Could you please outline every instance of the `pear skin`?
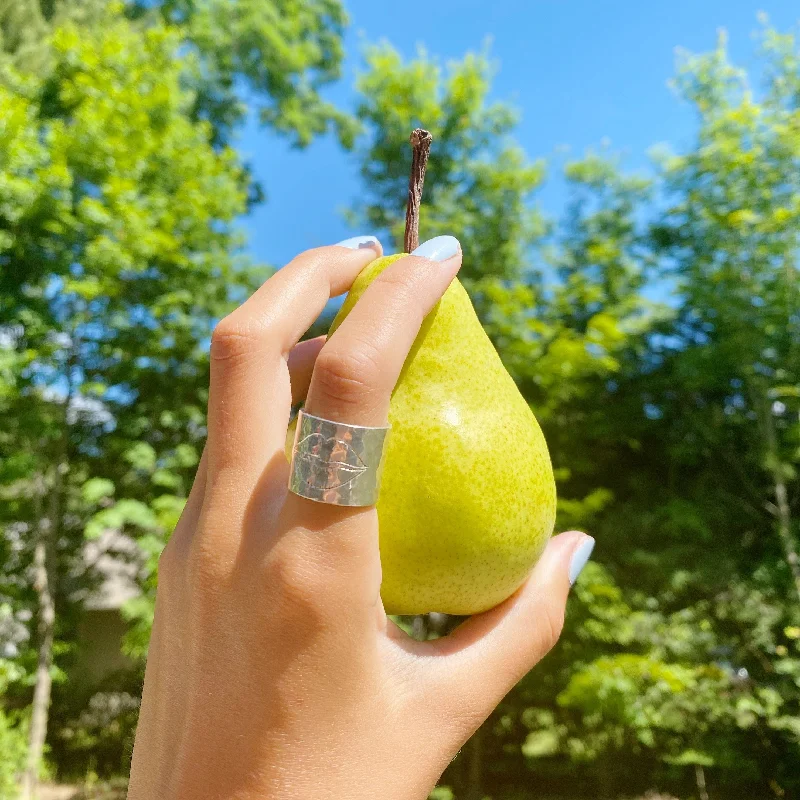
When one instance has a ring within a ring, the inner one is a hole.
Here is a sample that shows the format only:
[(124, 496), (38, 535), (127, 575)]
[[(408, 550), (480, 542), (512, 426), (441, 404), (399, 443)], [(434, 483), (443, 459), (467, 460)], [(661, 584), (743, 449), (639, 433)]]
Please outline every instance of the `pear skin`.
[[(502, 602), (521, 586), (543, 551), (553, 531), (556, 503), (555, 483), (547, 445), (536, 418), (504, 366), (479, 321), (465, 289), (456, 278), (422, 325), (391, 398), (389, 417), (391, 430), (386, 447), (380, 495), (377, 506), (382, 577), (381, 596), (387, 613), (408, 615), (432, 612), (466, 615), (482, 612)], [(403, 253), (377, 259), (358, 276), (328, 333), (332, 336), (372, 280)]]

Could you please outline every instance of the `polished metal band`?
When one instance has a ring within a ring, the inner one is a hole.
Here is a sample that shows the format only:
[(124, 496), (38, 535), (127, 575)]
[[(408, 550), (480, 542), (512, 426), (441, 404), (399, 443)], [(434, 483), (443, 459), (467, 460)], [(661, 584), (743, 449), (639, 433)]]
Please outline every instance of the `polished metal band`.
[(378, 498), (383, 453), (389, 427), (369, 427), (344, 424), (314, 416), (301, 410), (299, 414), (292, 453), (289, 488), (295, 494), (319, 502), (343, 506), (374, 506)]

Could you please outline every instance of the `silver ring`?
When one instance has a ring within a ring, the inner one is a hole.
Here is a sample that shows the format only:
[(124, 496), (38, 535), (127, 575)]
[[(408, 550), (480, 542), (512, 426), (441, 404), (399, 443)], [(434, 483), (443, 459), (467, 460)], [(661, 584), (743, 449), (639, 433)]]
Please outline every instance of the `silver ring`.
[(302, 497), (319, 502), (343, 506), (372, 506), (378, 499), (383, 454), (389, 427), (369, 427), (344, 424), (311, 415), (301, 410), (298, 417), (293, 448), (289, 484), (289, 490)]

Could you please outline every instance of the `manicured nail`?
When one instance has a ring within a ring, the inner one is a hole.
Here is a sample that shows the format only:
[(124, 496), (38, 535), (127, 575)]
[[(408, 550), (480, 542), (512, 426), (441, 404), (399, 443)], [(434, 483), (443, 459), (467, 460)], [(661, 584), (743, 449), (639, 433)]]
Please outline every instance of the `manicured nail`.
[(426, 241), (417, 247), (411, 254), (435, 261), (444, 261), (456, 255), (460, 252), (460, 243), (455, 237), (447, 235), (443, 235), (432, 238)]
[(575, 582), (588, 561), (591, 555), (595, 545), (595, 540), (591, 537), (587, 537), (575, 550), (571, 558), (569, 568), (569, 575), (570, 585), (574, 585)]
[(337, 243), (337, 246), (346, 247), (346, 248), (356, 250), (364, 248), (368, 248), (379, 249), (379, 240), (374, 236), (366, 235), (364, 236), (357, 236), (346, 239)]

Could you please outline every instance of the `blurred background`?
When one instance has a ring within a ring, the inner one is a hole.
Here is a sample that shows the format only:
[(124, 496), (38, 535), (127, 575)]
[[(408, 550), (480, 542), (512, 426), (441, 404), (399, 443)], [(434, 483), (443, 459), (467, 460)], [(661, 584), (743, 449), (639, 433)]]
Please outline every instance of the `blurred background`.
[(559, 482), (559, 528), (581, 527), (597, 537), (595, 556), (573, 592), (562, 642), (507, 698), (444, 773), (435, 800), (751, 800), (800, 798), (800, 173), (800, 39), (792, 0), (729, 1), (449, 0), (423, 4), (345, 0), (0, 0), (0, 798), (58, 798), (123, 798), (152, 616), (157, 558), (181, 511), (203, 445), (209, 334), (216, 321), (296, 252), (358, 233), (377, 233), (389, 252), (401, 241), (411, 129), (421, 124), (435, 136), (421, 220), (421, 238), (453, 232), (465, 250), (464, 278), (483, 323), (546, 432)]

